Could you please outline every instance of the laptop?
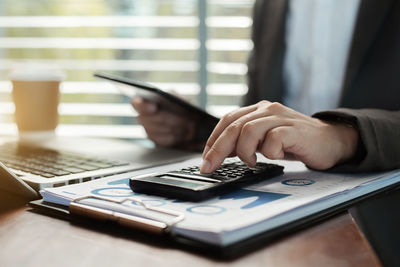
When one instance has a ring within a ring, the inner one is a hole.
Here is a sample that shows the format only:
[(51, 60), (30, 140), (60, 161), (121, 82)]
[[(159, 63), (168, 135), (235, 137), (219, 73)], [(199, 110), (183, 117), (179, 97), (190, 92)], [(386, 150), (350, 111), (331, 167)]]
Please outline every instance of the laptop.
[(117, 174), (129, 172), (135, 170), (184, 160), (195, 155), (194, 153), (165, 149), (148, 148), (130, 142), (113, 140), (82, 138), (59, 138), (50, 145), (38, 146), (11, 141), (0, 144), (0, 189), (12, 192), (33, 199), (38, 197), (37, 192), (44, 188), (64, 186), (65, 185), (85, 182)]

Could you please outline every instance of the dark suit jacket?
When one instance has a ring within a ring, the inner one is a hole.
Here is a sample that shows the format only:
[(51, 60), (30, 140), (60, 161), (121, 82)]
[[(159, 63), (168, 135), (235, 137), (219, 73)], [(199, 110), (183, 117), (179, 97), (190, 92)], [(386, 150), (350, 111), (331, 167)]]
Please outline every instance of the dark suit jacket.
[[(360, 136), (359, 151), (357, 156), (353, 161), (333, 168), (342, 171), (361, 171), (400, 168), (400, 1), (394, 0), (361, 0), (347, 64), (339, 108), (335, 110), (320, 112), (312, 116), (327, 120), (338, 121), (344, 121), (353, 125), (358, 129)], [(271, 101), (281, 102), (285, 86), (282, 73), (284, 51), (285, 51), (284, 33), (288, 0), (257, 0), (255, 5), (252, 38), (255, 45), (249, 59), (248, 70), (249, 91), (245, 100), (246, 106), (264, 99)]]

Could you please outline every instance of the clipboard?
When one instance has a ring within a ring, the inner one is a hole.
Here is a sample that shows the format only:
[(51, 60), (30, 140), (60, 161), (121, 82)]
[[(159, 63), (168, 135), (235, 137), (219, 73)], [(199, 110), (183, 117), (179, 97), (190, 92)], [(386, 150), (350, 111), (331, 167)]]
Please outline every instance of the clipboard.
[(155, 207), (150, 207), (136, 198), (124, 198), (117, 203), (122, 203), (126, 201), (133, 201), (145, 208), (161, 214), (167, 214), (175, 217), (170, 223), (160, 220), (144, 219), (140, 217), (130, 216), (113, 212), (113, 211), (96, 208), (80, 203), (83, 200), (89, 198), (95, 198), (106, 201), (115, 201), (110, 199), (96, 196), (86, 196), (74, 200), (69, 207), (38, 200), (30, 202), (30, 206), (39, 211), (51, 216), (55, 216), (70, 221), (84, 221), (91, 220), (115, 223), (121, 226), (126, 231), (140, 231), (161, 238), (165, 238), (170, 242), (171, 246), (176, 246), (181, 249), (221, 259), (234, 259), (261, 248), (280, 237), (311, 226), (345, 211), (349, 208), (361, 204), (370, 199), (388, 192), (400, 189), (400, 182), (382, 188), (340, 204), (317, 212), (299, 219), (288, 222), (270, 230), (254, 235), (250, 236), (239, 242), (225, 246), (216, 245), (196, 240), (174, 233), (170, 230), (174, 225), (184, 219), (184, 214), (172, 210)]

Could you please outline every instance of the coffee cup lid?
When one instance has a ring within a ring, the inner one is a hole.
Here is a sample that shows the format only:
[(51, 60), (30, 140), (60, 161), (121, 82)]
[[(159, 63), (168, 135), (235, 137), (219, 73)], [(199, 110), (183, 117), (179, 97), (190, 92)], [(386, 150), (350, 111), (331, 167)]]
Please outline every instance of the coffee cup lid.
[(65, 79), (65, 74), (57, 65), (53, 64), (48, 64), (32, 62), (17, 62), (12, 65), (12, 68), (9, 74), (9, 79), (16, 81), (44, 81), (42, 80), (51, 81), (61, 81)]

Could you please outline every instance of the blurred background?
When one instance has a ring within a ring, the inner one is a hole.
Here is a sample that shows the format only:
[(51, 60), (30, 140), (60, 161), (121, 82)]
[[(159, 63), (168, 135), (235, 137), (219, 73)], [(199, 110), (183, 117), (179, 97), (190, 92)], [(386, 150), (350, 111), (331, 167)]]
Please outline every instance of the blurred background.
[(247, 92), (246, 79), (247, 68), (246, 64), (248, 52), (252, 49), (252, 44), (249, 40), (252, 22), (251, 17), (253, 0), (70, 0), (0, 0), (0, 134), (13, 134), (17, 132), (13, 116), (14, 108), (11, 95), (11, 84), (8, 80), (8, 75), (13, 64), (25, 61), (56, 64), (66, 73), (67, 78), (61, 85), (60, 124), (57, 130), (58, 134), (127, 138), (144, 138), (145, 134), (141, 126), (137, 124), (136, 114), (130, 105), (128, 98), (120, 94), (116, 88), (107, 82), (96, 80), (92, 76), (94, 71), (117, 72), (131, 78), (151, 83), (164, 89), (171, 90), (183, 95), (193, 103), (219, 116), (239, 106), (242, 96)]

